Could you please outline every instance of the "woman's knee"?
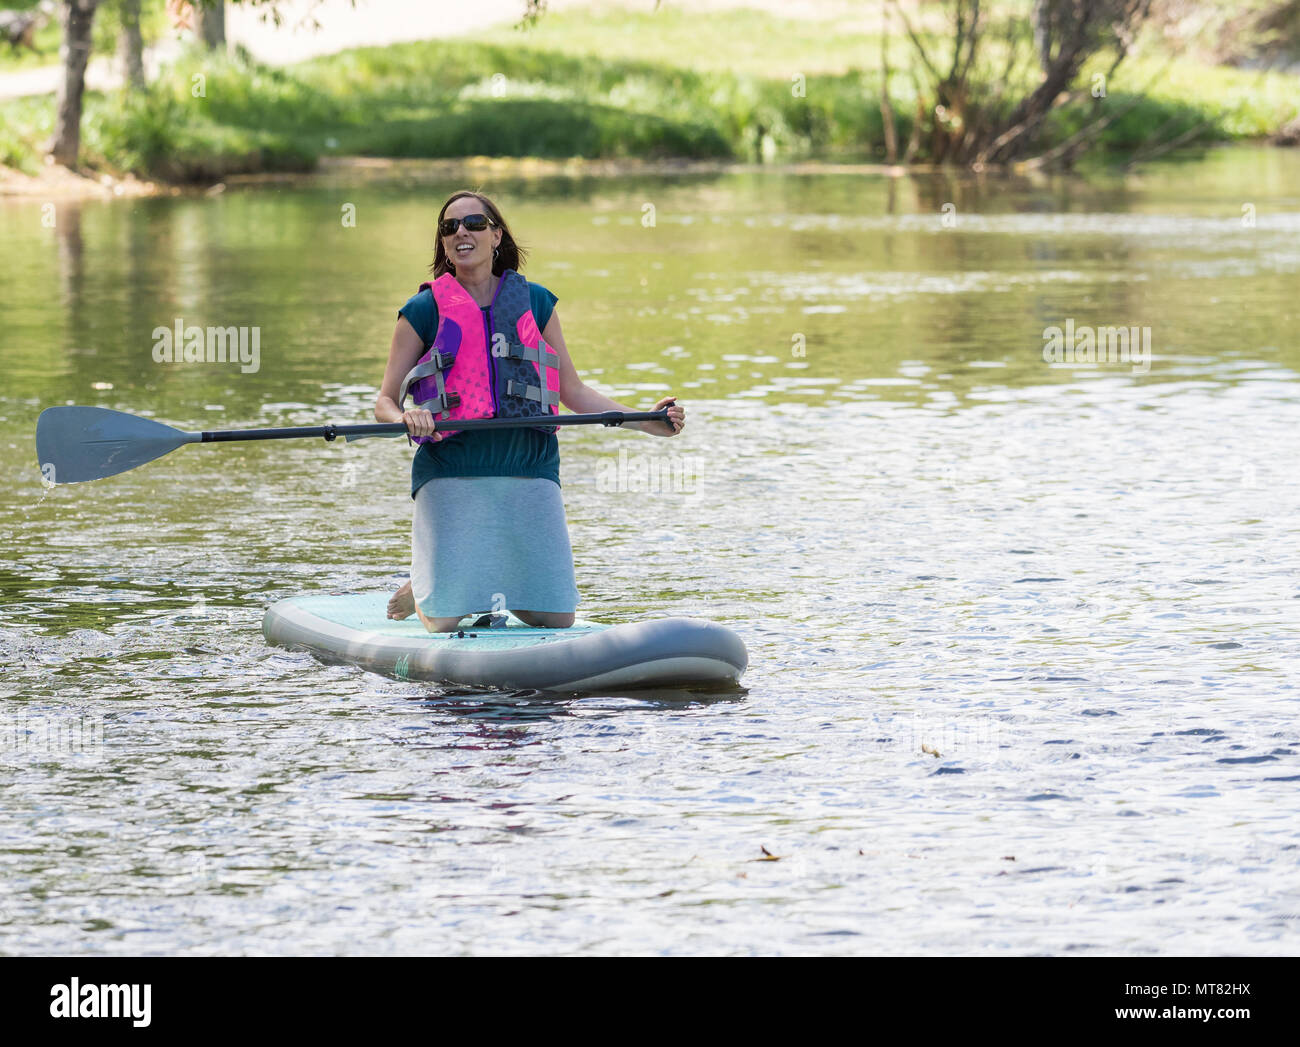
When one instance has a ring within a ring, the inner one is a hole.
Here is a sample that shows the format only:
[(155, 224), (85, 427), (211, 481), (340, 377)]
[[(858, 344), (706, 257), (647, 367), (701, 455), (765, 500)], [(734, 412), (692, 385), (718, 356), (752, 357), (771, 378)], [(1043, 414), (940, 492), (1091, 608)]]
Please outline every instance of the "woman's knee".
[(539, 612), (527, 610), (513, 610), (513, 614), (522, 621), (531, 626), (547, 628), (570, 628), (574, 623), (576, 615), (572, 612)]
[(420, 619), (427, 631), (432, 633), (456, 631), (461, 617), (436, 617), (432, 618), (424, 614), (417, 604), (416, 609)]

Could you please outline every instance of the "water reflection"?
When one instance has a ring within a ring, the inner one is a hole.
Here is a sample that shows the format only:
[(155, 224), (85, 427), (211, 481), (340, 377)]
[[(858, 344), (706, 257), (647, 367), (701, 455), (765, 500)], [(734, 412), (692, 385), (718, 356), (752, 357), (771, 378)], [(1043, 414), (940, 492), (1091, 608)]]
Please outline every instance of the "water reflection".
[(511, 730), (516, 726), (557, 722), (572, 718), (592, 721), (655, 710), (679, 711), (718, 704), (742, 702), (748, 693), (748, 688), (739, 686), (728, 690), (696, 690), (684, 688), (649, 688), (623, 692), (603, 691), (596, 695), (553, 692), (533, 689), (502, 692), (455, 689), (440, 690), (430, 695), (407, 697), (407, 701), (440, 715), (429, 722), (437, 728), (459, 722), (503, 728), (500, 738), (526, 739), (526, 733)]

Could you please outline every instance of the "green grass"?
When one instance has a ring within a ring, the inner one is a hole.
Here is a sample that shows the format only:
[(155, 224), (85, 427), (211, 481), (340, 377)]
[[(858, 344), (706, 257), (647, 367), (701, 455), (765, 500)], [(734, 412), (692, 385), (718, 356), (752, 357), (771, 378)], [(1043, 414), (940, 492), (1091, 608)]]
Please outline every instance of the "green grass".
[[(433, 158), (475, 155), (610, 158), (883, 159), (878, 26), (865, 17), (860, 25), (783, 19), (748, 10), (694, 15), (676, 6), (651, 14), (551, 14), (527, 34), (505, 28), (473, 38), (359, 49), (276, 70), (239, 57), (190, 52), (141, 97), (88, 95), (83, 143), (89, 164), (178, 181), (208, 181), (236, 170), (306, 170), (323, 153)], [(1166, 139), (1204, 123), (1201, 140), (1264, 136), (1295, 115), (1300, 78), (1209, 67), (1187, 61), (1174, 63), (1140, 103), (1099, 136), (1100, 149), (1128, 153), (1146, 144), (1154, 128)], [(0, 103), (0, 161), (31, 168), (31, 150), (49, 131), (53, 101)], [(906, 40), (890, 41), (893, 97), (900, 145), (907, 140), (916, 108)], [(1098, 106), (1114, 112), (1148, 84), (1163, 62), (1157, 57), (1125, 62)], [(1060, 110), (1045, 130), (1043, 146), (1062, 139), (1092, 117), (1091, 105)], [(1026, 84), (1035, 72), (1022, 66), (1009, 79)], [(990, 69), (1001, 63), (995, 51), (988, 58)]]
[(41, 146), (52, 131), (54, 110), (53, 99), (34, 97), (17, 99), (0, 104), (0, 164), (23, 171), (31, 176), (37, 174), (41, 167)]
[[(1212, 117), (1223, 137), (1262, 137), (1271, 133), (1296, 115), (1300, 104), (1300, 77), (1278, 73), (1261, 73), (1225, 67), (1204, 66), (1189, 62), (1174, 63), (1157, 81), (1147, 96), (1157, 103), (1170, 104), (1176, 102), (1192, 105), (1205, 116)], [(1125, 74), (1125, 81), (1137, 85), (1145, 84), (1160, 72), (1162, 65), (1157, 59), (1134, 61)]]
[(208, 182), (238, 171), (307, 170), (315, 165), (316, 153), (293, 135), (214, 119), (194, 97), (176, 90), (173, 82), (153, 86), (148, 94), (129, 98), (96, 96), (87, 103), (87, 120), (83, 122), (83, 149), (86, 156), (98, 165), (177, 182)]
[[(861, 21), (780, 18), (752, 9), (731, 10), (692, 14), (688, 5), (671, 4), (653, 13), (613, 12), (549, 13), (526, 38), (529, 49), (613, 60), (635, 60), (663, 67), (677, 67), (781, 81), (788, 85), (794, 73), (832, 75), (878, 65), (880, 48), (878, 5), (864, 3)], [(891, 41), (891, 61), (897, 66), (910, 53), (906, 41), (900, 37)]]

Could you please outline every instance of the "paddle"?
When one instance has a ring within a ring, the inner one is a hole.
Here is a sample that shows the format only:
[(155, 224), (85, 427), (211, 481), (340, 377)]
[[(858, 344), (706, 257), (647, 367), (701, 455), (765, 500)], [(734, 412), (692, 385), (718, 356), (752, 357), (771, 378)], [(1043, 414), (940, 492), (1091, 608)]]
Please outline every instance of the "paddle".
[[(38, 461), (45, 479), (56, 484), (78, 483), (111, 476), (141, 466), (189, 443), (322, 437), (329, 442), (339, 437), (398, 436), (408, 432), (403, 422), (195, 432), (184, 432), (162, 423), (105, 408), (69, 405), (46, 408), (38, 418), (36, 438)], [(666, 408), (656, 412), (631, 413), (613, 412), (561, 415), (542, 420), (545, 425), (597, 424), (615, 427), (631, 421), (662, 421), (671, 425)], [(496, 429), (537, 426), (541, 420), (537, 417), (521, 418), (459, 419), (435, 422), (435, 431)]]

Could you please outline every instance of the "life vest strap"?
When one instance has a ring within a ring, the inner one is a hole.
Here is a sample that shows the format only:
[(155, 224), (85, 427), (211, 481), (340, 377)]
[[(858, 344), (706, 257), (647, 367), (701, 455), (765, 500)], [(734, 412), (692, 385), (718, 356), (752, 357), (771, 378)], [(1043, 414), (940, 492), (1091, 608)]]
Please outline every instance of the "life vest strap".
[[(409, 371), (403, 380), (398, 399), (399, 406), (404, 404), (411, 386), (418, 381), (431, 375), (435, 377), (438, 393), (436, 397), (416, 404), (418, 408), (445, 412), (459, 405), (460, 401), (459, 393), (452, 393), (449, 398), (445, 390), (443, 372), (455, 360), (440, 352), (433, 354), (429, 360), (418, 364)], [(433, 403), (437, 407), (429, 407)]]
[(558, 367), (558, 353), (553, 349), (545, 344), (540, 348), (527, 347), (521, 343), (508, 345), (505, 356), (512, 359), (520, 359), (533, 362), (552, 367)]
[(559, 402), (558, 393), (549, 389), (543, 389), (537, 386), (528, 385), (512, 380), (508, 380), (506, 389), (507, 395), (537, 401), (545, 407), (558, 406)]

